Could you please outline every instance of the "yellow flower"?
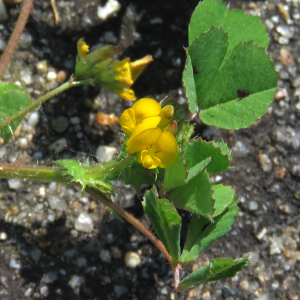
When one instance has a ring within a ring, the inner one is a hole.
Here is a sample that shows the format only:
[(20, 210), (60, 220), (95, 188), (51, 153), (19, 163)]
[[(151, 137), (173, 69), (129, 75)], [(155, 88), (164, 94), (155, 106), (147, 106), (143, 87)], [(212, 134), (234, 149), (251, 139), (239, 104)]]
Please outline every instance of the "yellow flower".
[(126, 100), (136, 100), (134, 92), (131, 88), (131, 86), (138, 77), (144, 70), (149, 63), (153, 61), (152, 56), (148, 55), (143, 58), (133, 62), (130, 62), (130, 58), (126, 58), (121, 61), (117, 60), (110, 59), (105, 62), (106, 64), (108, 61), (107, 67), (102, 70), (99, 75), (95, 78), (95, 82), (119, 95), (122, 98)]
[(97, 49), (89, 53), (89, 46), (84, 41), (82, 37), (77, 44), (78, 56), (76, 62), (74, 80), (93, 79), (92, 83), (96, 83), (114, 92), (122, 98), (126, 100), (135, 100), (136, 98), (134, 92), (131, 88), (132, 85), (138, 77), (144, 70), (149, 63), (153, 61), (152, 56), (150, 55), (130, 63), (130, 58), (126, 58), (121, 61), (111, 58), (115, 55), (125, 50), (125, 47), (105, 46)]
[(129, 154), (133, 154), (138, 152), (138, 162), (142, 164), (145, 168), (152, 169), (157, 167), (166, 168), (173, 164), (177, 156), (178, 148), (176, 139), (172, 133), (168, 131), (163, 131), (159, 128), (151, 128), (143, 131), (138, 134), (133, 138), (132, 137), (127, 145), (126, 152)]
[[(140, 128), (148, 129), (143, 126), (147, 126), (156, 127), (160, 123), (161, 119), (160, 115), (161, 111), (161, 107), (157, 101), (151, 98), (142, 98), (135, 103), (131, 108), (125, 110), (120, 117), (121, 128), (127, 136), (131, 136), (134, 129), (141, 123), (143, 124)], [(151, 120), (145, 120), (149, 118)], [(153, 123), (151, 126), (151, 121)]]

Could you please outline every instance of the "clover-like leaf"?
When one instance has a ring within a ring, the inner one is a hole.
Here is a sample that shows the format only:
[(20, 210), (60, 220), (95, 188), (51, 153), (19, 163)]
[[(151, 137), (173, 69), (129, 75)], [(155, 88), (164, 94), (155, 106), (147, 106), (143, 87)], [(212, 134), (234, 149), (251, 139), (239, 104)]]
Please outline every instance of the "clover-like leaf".
[(158, 199), (157, 192), (155, 186), (151, 190), (146, 192), (144, 197), (144, 201), (142, 202), (144, 210), (147, 215), (152, 223), (154, 228), (158, 235), (160, 239), (172, 257), (174, 263), (178, 262), (180, 257), (180, 236), (181, 226), (182, 220), (175, 208), (167, 199)]
[[(12, 83), (8, 83), (0, 82), (0, 123), (10, 117), (17, 113), (25, 107), (31, 104), (30, 96), (27, 90), (16, 85)], [(20, 117), (9, 125), (5, 126), (4, 128), (0, 130), (0, 137), (4, 139), (5, 141), (9, 140), (13, 133), (22, 121), (24, 117)]]
[(187, 276), (187, 277), (180, 281), (179, 285), (181, 290), (185, 289), (191, 286), (196, 284), (219, 280), (229, 278), (231, 278), (235, 276), (237, 272), (241, 271), (243, 268), (249, 264), (249, 260), (247, 256), (243, 258), (234, 260), (231, 258), (218, 258), (212, 261), (210, 264), (198, 269), (192, 273)]

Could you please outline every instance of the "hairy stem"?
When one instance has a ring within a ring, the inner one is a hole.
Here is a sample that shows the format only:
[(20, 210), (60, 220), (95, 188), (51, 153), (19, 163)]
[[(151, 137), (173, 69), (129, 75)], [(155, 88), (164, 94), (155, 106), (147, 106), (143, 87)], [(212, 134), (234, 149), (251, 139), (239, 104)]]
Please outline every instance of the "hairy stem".
[(23, 31), (29, 15), (32, 5), (34, 0), (24, 0), (21, 11), (8, 44), (2, 57), (1, 56), (0, 65), (0, 77), (1, 79), (13, 54), (18, 43), (20, 37)]
[(33, 181), (50, 182), (70, 183), (71, 181), (62, 175), (62, 168), (31, 165), (26, 165), (10, 164), (0, 163), (0, 179), (16, 179)]
[(129, 155), (129, 156), (117, 163), (111, 164), (112, 163), (104, 164), (106, 163), (93, 165), (92, 166), (84, 167), (85, 173), (85, 177), (88, 178), (93, 178), (95, 179), (101, 177), (110, 173), (116, 171), (120, 169), (126, 165), (130, 163), (130, 162), (134, 157), (133, 155)]
[(36, 107), (40, 105), (44, 102), (52, 98), (58, 94), (72, 87), (74, 87), (79, 85), (91, 83), (90, 82), (89, 80), (85, 80), (83, 81), (78, 81), (72, 82), (74, 81), (69, 81), (56, 88), (29, 105), (24, 108), (17, 113), (6, 120), (0, 123), (0, 130), (5, 127), (7, 126), (19, 118), (25, 115), (29, 112)]
[(162, 253), (165, 256), (172, 266), (174, 265), (172, 258), (160, 240), (138, 220), (131, 215), (122, 208), (93, 189), (88, 187), (85, 189), (85, 193), (86, 192), (104, 204), (110, 208), (136, 228), (150, 240)]
[[(75, 185), (81, 188), (80, 184), (78, 183), (71, 182), (71, 179), (66, 178), (63, 174), (63, 168), (59, 167), (52, 167), (30, 166), (19, 165), (0, 163), (0, 178), (11, 179), (18, 179), (32, 181), (53, 182), (57, 182), (71, 184)], [(176, 264), (174, 264), (172, 258), (160, 240), (138, 220), (131, 215), (122, 208), (101, 194), (97, 191), (91, 188), (87, 187), (84, 191), (92, 196), (110, 208), (131, 224), (136, 228), (143, 234), (160, 250), (170, 263), (172, 265), (173, 269), (176, 268)], [(124, 161), (130, 160), (127, 157)]]

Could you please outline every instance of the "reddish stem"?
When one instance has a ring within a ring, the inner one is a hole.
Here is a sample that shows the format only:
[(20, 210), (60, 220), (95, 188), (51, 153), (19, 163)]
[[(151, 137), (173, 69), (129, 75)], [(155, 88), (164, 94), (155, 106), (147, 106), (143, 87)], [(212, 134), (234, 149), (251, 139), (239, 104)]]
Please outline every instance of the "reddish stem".
[(6, 69), (9, 62), (10, 61), (13, 54), (18, 43), (20, 37), (23, 31), (29, 15), (32, 5), (34, 0), (24, 0), (24, 2), (18, 19), (8, 44), (2, 57), (1, 56), (0, 65), (0, 78), (1, 78)]
[(179, 284), (180, 282), (180, 274), (181, 264), (179, 263), (177, 263), (176, 267), (173, 269), (174, 273), (174, 288), (176, 292), (181, 291)]
[(86, 192), (104, 204), (110, 208), (135, 227), (151, 241), (162, 253), (165, 256), (172, 266), (174, 269), (174, 264), (172, 258), (168, 252), (165, 247), (159, 239), (151, 233), (151, 231), (146, 228), (142, 223), (127, 212), (122, 208), (110, 200), (106, 198), (91, 188), (86, 187), (85, 192)]

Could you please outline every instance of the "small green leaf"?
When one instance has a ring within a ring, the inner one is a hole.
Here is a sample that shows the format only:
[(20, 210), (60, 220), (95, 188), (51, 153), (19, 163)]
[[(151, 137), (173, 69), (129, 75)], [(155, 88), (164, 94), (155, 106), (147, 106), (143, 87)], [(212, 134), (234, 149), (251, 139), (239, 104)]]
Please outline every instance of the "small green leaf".
[(208, 159), (210, 159), (207, 164), (206, 171), (212, 174), (226, 170), (230, 168), (231, 157), (229, 149), (223, 141), (217, 143), (213, 142), (207, 142), (200, 139), (197, 139), (188, 144), (187, 145), (184, 151), (184, 158), (189, 170), (190, 170), (195, 166), (200, 163), (202, 163)]
[(235, 198), (235, 201), (226, 208), (224, 212), (215, 218), (214, 217), (213, 223), (208, 222), (208, 220), (202, 216), (194, 214), (191, 221), (189, 226), (185, 245), (182, 253), (181, 260), (186, 263), (192, 261), (198, 257), (201, 252), (213, 242), (217, 239), (221, 237), (231, 230), (232, 225), (236, 219), (238, 211), (237, 203), (239, 198)]
[(197, 98), (193, 70), (191, 59), (188, 53), (187, 54), (187, 58), (185, 67), (182, 78), (185, 91), (188, 102), (189, 109), (191, 113), (195, 113), (197, 110)]
[(166, 192), (184, 184), (188, 174), (186, 165), (183, 160), (182, 155), (182, 154), (179, 150), (177, 157), (175, 161), (172, 165), (165, 169), (165, 173), (163, 185), (163, 191)]
[(198, 269), (189, 275), (180, 282), (179, 285), (181, 289), (185, 289), (193, 285), (206, 282), (219, 280), (229, 278), (231, 278), (235, 276), (237, 272), (241, 271), (244, 267), (249, 264), (248, 256), (240, 259), (234, 260), (231, 258), (218, 258), (212, 261), (210, 264)]
[(180, 123), (176, 137), (178, 143), (179, 149), (183, 150), (186, 146), (186, 145), (189, 141), (194, 131), (194, 126), (192, 123), (191, 125), (189, 121), (185, 121), (181, 123)]
[(214, 218), (222, 213), (226, 208), (229, 205), (234, 201), (234, 191), (231, 186), (225, 186), (221, 184), (219, 184), (213, 186), (214, 193), (213, 194), (215, 201), (214, 205), (215, 209), (213, 216), (213, 218)]
[(212, 193), (213, 195), (212, 185), (207, 172), (203, 171), (193, 178), (186, 184), (178, 187), (174, 189), (169, 199), (174, 205), (180, 208), (193, 212), (197, 213), (206, 217), (210, 219), (212, 214), (214, 210), (213, 205), (213, 200)]
[(88, 182), (85, 177), (85, 172), (83, 166), (79, 164), (76, 161), (69, 159), (65, 160), (56, 161), (57, 164), (59, 164), (65, 168), (66, 170), (64, 174), (64, 176), (70, 179), (70, 181), (79, 183), (81, 185), (82, 189), (82, 191), (84, 190)]
[(234, 47), (242, 42), (247, 42), (252, 41), (262, 47), (268, 48), (269, 40), (266, 28), (262, 23), (258, 16), (253, 16), (245, 14), (243, 10), (238, 9), (228, 10), (224, 2), (216, 0), (205, 0), (199, 3), (194, 12), (191, 18), (189, 28), (189, 42), (190, 46), (192, 43), (200, 34), (205, 32), (212, 27), (222, 27), (228, 34), (228, 38), (229, 46), (227, 52), (231, 51)]
[[(109, 176), (106, 177), (107, 180), (121, 180), (125, 182), (125, 184), (129, 184), (133, 185), (136, 190), (138, 196), (139, 194), (141, 185), (145, 184), (147, 185), (151, 185), (155, 182), (156, 176), (155, 170), (151, 170), (145, 169), (142, 165), (138, 163), (136, 159), (133, 159), (130, 163), (121, 168), (116, 171), (112, 172), (110, 172)], [(125, 154), (122, 156), (123, 160), (126, 156)]]
[[(0, 82), (0, 122), (5, 121), (7, 118), (12, 116), (27, 106), (31, 104), (30, 96), (27, 90), (16, 85), (12, 83), (8, 83)], [(0, 130), (0, 137), (7, 141), (8, 141), (23, 119), (25, 117), (20, 117), (9, 125)]]
[(154, 228), (158, 235), (160, 239), (173, 259), (174, 263), (179, 262), (180, 254), (180, 237), (181, 225), (182, 221), (175, 208), (168, 200), (164, 199), (157, 199), (157, 192), (155, 186), (151, 190), (146, 192), (144, 197), (144, 201), (142, 202), (144, 210), (147, 215), (152, 223)]

